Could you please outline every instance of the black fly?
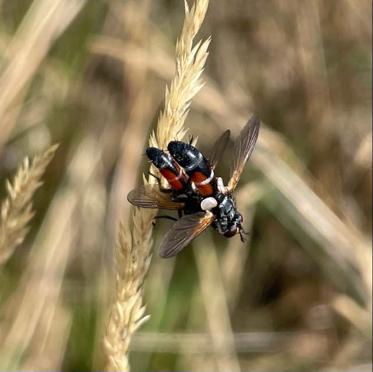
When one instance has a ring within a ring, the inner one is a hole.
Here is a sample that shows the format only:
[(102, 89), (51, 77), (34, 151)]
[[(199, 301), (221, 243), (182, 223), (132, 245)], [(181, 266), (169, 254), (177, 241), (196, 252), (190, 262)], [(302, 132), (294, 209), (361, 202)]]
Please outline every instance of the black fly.
[(239, 234), (242, 240), (244, 231), (242, 225), (243, 220), (242, 216), (237, 210), (232, 194), (236, 187), (245, 165), (253, 150), (258, 137), (260, 122), (257, 118), (252, 117), (241, 131), (234, 143), (233, 163), (229, 182), (226, 187), (221, 178), (215, 176), (214, 171), (218, 160), (222, 155), (230, 138), (230, 130), (225, 131), (216, 142), (208, 159), (195, 147), (188, 143), (177, 141), (171, 141), (168, 145), (168, 152), (153, 147), (146, 150), (148, 158), (168, 182), (170, 189), (160, 189), (159, 185), (145, 185), (131, 191), (126, 198), (137, 207), (179, 210), (179, 218), (167, 233), (160, 248), (160, 256), (165, 257), (171, 257), (177, 254), (210, 225), (224, 236), (229, 237)]

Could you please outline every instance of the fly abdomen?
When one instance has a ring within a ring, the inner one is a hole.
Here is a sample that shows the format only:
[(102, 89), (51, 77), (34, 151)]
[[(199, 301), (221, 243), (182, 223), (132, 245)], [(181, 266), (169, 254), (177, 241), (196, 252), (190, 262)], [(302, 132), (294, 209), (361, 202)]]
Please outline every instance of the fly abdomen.
[(190, 144), (179, 141), (171, 141), (168, 145), (168, 149), (171, 155), (181, 167), (183, 167), (186, 173), (194, 183), (198, 190), (202, 196), (211, 196), (214, 192), (214, 188), (215, 178), (213, 170), (209, 164), (208, 160), (203, 155), (200, 151)]
[(188, 181), (187, 177), (181, 168), (171, 156), (163, 151), (157, 148), (153, 147), (149, 147), (146, 151), (147, 156), (156, 168), (158, 168), (163, 177), (166, 178), (172, 189), (180, 191), (186, 187)]
[(214, 179), (214, 174), (212, 169), (209, 170), (209, 175), (207, 176), (204, 172), (198, 171), (194, 171), (192, 175), (190, 177), (191, 179), (194, 183), (201, 195), (205, 197), (208, 196), (213, 195), (214, 191), (214, 185), (213, 187)]

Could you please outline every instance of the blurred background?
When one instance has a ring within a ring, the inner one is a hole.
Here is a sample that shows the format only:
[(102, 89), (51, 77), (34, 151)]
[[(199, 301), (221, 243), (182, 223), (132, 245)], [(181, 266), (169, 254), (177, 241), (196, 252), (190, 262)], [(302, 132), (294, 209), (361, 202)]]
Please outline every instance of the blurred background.
[[(237, 189), (236, 198), (250, 236), (244, 245), (237, 239), (225, 240), (212, 230), (203, 235), (174, 260), (161, 260), (156, 251), (171, 221), (159, 221), (155, 228), (155, 252), (146, 284), (145, 300), (151, 319), (138, 331), (131, 345), (132, 371), (371, 371), (371, 93), (371, 2), (367, 0), (306, 0), (235, 0), (211, 2), (199, 37), (213, 36), (204, 77), (206, 85), (194, 100), (186, 125), (198, 139), (199, 148), (207, 151), (218, 134), (229, 127), (235, 136), (253, 112), (263, 121), (258, 144)], [(5, 180), (14, 175), (23, 158), (44, 150), (51, 142), (61, 144), (34, 199), (36, 213), (26, 239), (0, 271), (0, 370), (42, 370), (87, 371), (104, 369), (105, 362), (101, 344), (114, 284), (112, 259), (118, 220), (129, 217), (130, 207), (125, 195), (139, 182), (147, 164), (143, 153), (162, 106), (165, 86), (174, 74), (174, 46), (183, 22), (184, 10), (183, 1), (119, 0), (1, 0), (0, 5), (0, 197), (5, 198)], [(230, 150), (217, 170), (227, 180)]]

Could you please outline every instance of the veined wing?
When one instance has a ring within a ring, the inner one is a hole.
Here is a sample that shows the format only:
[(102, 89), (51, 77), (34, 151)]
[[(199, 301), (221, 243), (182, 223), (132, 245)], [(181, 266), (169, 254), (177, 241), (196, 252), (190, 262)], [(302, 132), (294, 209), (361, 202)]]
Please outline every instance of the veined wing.
[(234, 158), (232, 170), (230, 179), (228, 185), (228, 189), (231, 193), (235, 189), (239, 180), (246, 163), (250, 156), (253, 150), (257, 140), (260, 126), (260, 121), (256, 117), (252, 117), (241, 131), (239, 135), (234, 144)]
[(213, 214), (210, 212), (200, 212), (193, 214), (184, 216), (177, 221), (167, 233), (161, 246), (160, 251), (160, 257), (167, 258), (175, 256), (195, 238), (199, 235), (212, 223), (213, 219)]
[(182, 209), (185, 203), (175, 202), (171, 199), (171, 193), (167, 193), (160, 191), (158, 185), (146, 184), (148, 185), (143, 185), (129, 192), (127, 196), (127, 200), (132, 204), (138, 207), (144, 208), (159, 209), (168, 209), (173, 210)]
[(226, 130), (216, 141), (213, 146), (207, 158), (208, 159), (210, 164), (213, 169), (215, 168), (217, 164), (220, 160), (224, 152), (229, 141), (230, 135), (230, 130)]

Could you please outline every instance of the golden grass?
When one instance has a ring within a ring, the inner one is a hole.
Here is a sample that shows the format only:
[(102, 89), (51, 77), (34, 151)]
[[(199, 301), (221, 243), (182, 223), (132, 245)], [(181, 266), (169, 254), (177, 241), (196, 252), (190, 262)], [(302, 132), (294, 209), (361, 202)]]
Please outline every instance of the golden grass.
[[(205, 27), (213, 33), (214, 41), (204, 86), (188, 119), (190, 130), (199, 135), (201, 148), (210, 146), (215, 128), (236, 130), (253, 109), (264, 123), (256, 149), (235, 195), (248, 231), (253, 218), (250, 248), (234, 240), (214, 239), (214, 248), (202, 237), (193, 244), (204, 251), (193, 257), (188, 249), (174, 261), (152, 260), (142, 296), (141, 276), (125, 281), (131, 273), (145, 274), (152, 236), (140, 235), (146, 227), (142, 215), (138, 215), (135, 229), (125, 195), (136, 183), (147, 133), (162, 100), (157, 94), (174, 75), (174, 12), (180, 12), (181, 2), (142, 0), (91, 2), (75, 0), (40, 0), (12, 2), (0, 1), (1, 28), (0, 33), (0, 109), (1, 185), (20, 153), (33, 153), (54, 138), (64, 138), (59, 157), (64, 166), (47, 171), (60, 181), (56, 188), (39, 194), (38, 203), (46, 212), (42, 220), (34, 218), (26, 224), (34, 231), (22, 242), (22, 251), (0, 273), (0, 364), (2, 370), (100, 370), (107, 361), (102, 349), (103, 314), (108, 310), (108, 292), (115, 291), (104, 276), (111, 268), (110, 248), (119, 216), (131, 221), (120, 228), (131, 246), (126, 251), (136, 262), (132, 265), (118, 252), (118, 290), (128, 294), (125, 283), (139, 289), (139, 303), (134, 305), (125, 295), (117, 303), (122, 323), (134, 322), (144, 309), (144, 297), (152, 318), (144, 331), (125, 335), (131, 343), (132, 368), (137, 371), (160, 370), (218, 370), (237, 360), (242, 370), (371, 371), (370, 359), (371, 341), (371, 180), (371, 59), (368, 52), (371, 41), (371, 1), (338, 0), (309, 2), (301, 8), (294, 2), (271, 0), (267, 2), (213, 2)], [(182, 117), (189, 109), (170, 105), (170, 116)], [(252, 167), (256, 167), (254, 194), (248, 189)], [(94, 40), (90, 45), (95, 55), (87, 55), (86, 40)], [(64, 32), (73, 19), (74, 25), (69, 32)], [(116, 328), (118, 344), (124, 341)], [(153, 232), (153, 239), (159, 239), (158, 229)], [(16, 25), (24, 9), (26, 16)], [(177, 88), (183, 87), (181, 74)], [(131, 313), (133, 319), (123, 320)]]
[[(15, 290), (5, 305), (6, 315), (1, 325), (0, 349), (5, 351), (2, 356), (1, 361), (2, 369), (7, 370), (13, 369), (25, 370), (27, 366), (33, 366), (36, 371), (42, 366), (47, 370), (57, 370), (61, 355), (69, 336), (71, 320), (71, 313), (62, 304), (61, 293), (65, 276), (65, 272), (70, 258), (77, 245), (77, 240), (81, 233), (81, 228), (77, 220), (78, 215), (84, 195), (87, 191), (87, 185), (91, 183), (99, 166), (101, 155), (99, 144), (88, 136), (79, 145), (72, 155), (66, 170), (65, 178), (48, 208), (43, 224), (39, 230), (31, 247), (27, 263), (23, 268), (21, 277)], [(47, 343), (54, 335), (58, 334), (59, 342)], [(66, 328), (61, 327), (60, 323), (64, 323)]]
[[(156, 212), (136, 208), (132, 218), (132, 229), (129, 225), (121, 224), (119, 231), (118, 243), (115, 251), (116, 269), (116, 289), (114, 302), (111, 311), (104, 341), (105, 350), (109, 361), (107, 369), (117, 371), (129, 371), (128, 353), (129, 345), (133, 334), (139, 326), (147, 320), (149, 316), (144, 316), (145, 310), (142, 297), (144, 280), (148, 272), (152, 253), (152, 225)], [(207, 56), (208, 41), (200, 42), (193, 46), (193, 41), (201, 25), (207, 10), (208, 0), (197, 0), (190, 10), (185, 2), (185, 22), (176, 49), (176, 75), (172, 81), (170, 87), (166, 89), (164, 109), (159, 118), (156, 132), (150, 136), (149, 145), (164, 148), (171, 139), (182, 139), (185, 133), (183, 126), (192, 99), (202, 86), (200, 78)]]
[(0, 149), (5, 144), (9, 136), (15, 125), (24, 96), (31, 81), (55, 41), (67, 28), (85, 4), (85, 0), (34, 0), (15, 35), (9, 44), (5, 52), (5, 56), (7, 61), (0, 77), (0, 118), (1, 116)]
[(176, 75), (169, 88), (166, 88), (165, 101), (165, 107), (159, 118), (157, 126), (156, 134), (152, 133), (149, 143), (150, 146), (165, 148), (170, 140), (175, 139), (182, 139), (186, 133), (183, 127), (185, 119), (190, 107), (191, 100), (198, 92), (202, 87), (202, 83), (199, 78), (203, 71), (206, 59), (208, 55), (207, 50), (210, 42), (210, 38), (193, 46), (193, 41), (203, 21), (208, 5), (208, 1), (197, 1), (190, 11), (185, 1), (185, 20), (181, 35), (176, 45)]
[(17, 172), (12, 182), (8, 181), (6, 184), (8, 197), (3, 202), (1, 206), (0, 227), (0, 265), (4, 264), (12, 254), (17, 246), (22, 243), (29, 229), (28, 225), (34, 213), (32, 207), (32, 199), (36, 190), (39, 188), (42, 183), (41, 180), (46, 168), (52, 159), (59, 145), (53, 145), (47, 149), (44, 153), (35, 156), (31, 161), (26, 157)]

